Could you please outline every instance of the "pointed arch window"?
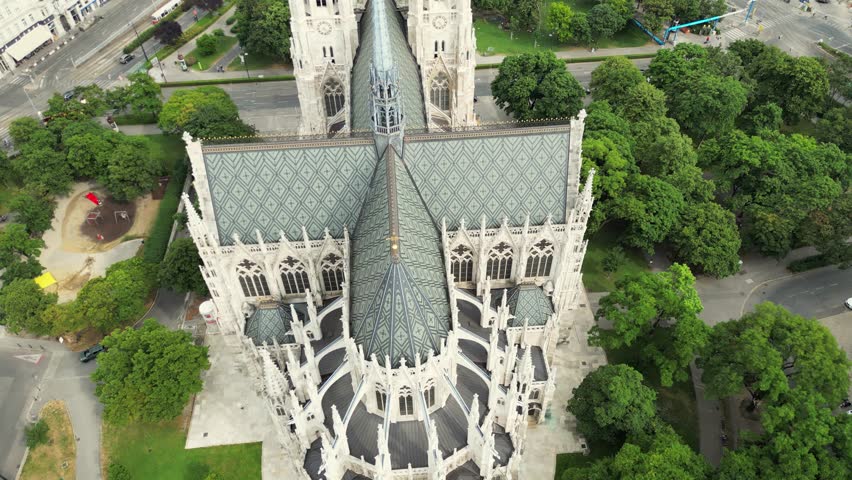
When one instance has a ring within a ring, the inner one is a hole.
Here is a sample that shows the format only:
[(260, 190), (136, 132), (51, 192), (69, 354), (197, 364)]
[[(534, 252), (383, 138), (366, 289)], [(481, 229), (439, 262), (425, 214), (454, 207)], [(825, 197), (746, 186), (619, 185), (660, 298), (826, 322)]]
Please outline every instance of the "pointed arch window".
[(430, 408), (434, 406), (435, 402), (435, 387), (434, 383), (430, 380), (427, 385), (423, 392), (427, 407)]
[(279, 265), (279, 269), (284, 289), (284, 294), (293, 294), (304, 293), (310, 286), (307, 272), (303, 263), (292, 256), (287, 256)]
[(525, 277), (545, 277), (550, 276), (553, 260), (554, 248), (552, 242), (544, 239), (541, 239), (530, 248), (525, 271)]
[(342, 291), (342, 284), (344, 281), (344, 271), (343, 258), (333, 253), (326, 256), (322, 261), (321, 269), (322, 271), (323, 287), (326, 292)]
[(511, 278), (513, 259), (513, 252), (511, 246), (505, 242), (500, 242), (489, 251), (488, 259), (486, 267), (486, 275), (490, 276), (492, 280), (498, 280)]
[(451, 250), (450, 267), (455, 282), (469, 282), (473, 280), (473, 258), (472, 251), (469, 247), (460, 244)]
[(239, 263), (236, 270), (241, 288), (245, 297), (270, 296), (270, 291), (266, 278), (261, 267), (257, 264), (247, 259)]
[(409, 387), (404, 387), (400, 390), (399, 403), (400, 415), (414, 415), (414, 407), (412, 391)]
[(385, 410), (387, 399), (387, 395), (385, 391), (383, 386), (379, 384), (376, 384), (375, 392), (376, 402), (378, 410), (383, 411)]
[(448, 111), (450, 107), (449, 92), (449, 81), (447, 75), (442, 72), (436, 75), (432, 80), (431, 85), (430, 99), (431, 103), (443, 111)]
[(345, 105), (345, 96), (342, 84), (338, 81), (334, 79), (330, 79), (324, 84), (323, 93), (326, 116), (331, 117), (335, 116)]

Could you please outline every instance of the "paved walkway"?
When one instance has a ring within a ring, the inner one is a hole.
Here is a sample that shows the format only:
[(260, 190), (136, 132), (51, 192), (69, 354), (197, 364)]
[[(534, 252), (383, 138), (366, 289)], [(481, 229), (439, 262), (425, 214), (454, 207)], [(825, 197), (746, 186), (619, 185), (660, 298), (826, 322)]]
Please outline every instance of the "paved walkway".
[(520, 469), (519, 478), (548, 480), (555, 477), (556, 454), (584, 451), (586, 447), (584, 439), (576, 433), (576, 418), (566, 410), (567, 401), (573, 396), (573, 389), (577, 387), (588, 373), (607, 363), (604, 350), (588, 345), (588, 331), (595, 322), (585, 290), (581, 289), (580, 308), (566, 312), (560, 331), (560, 339), (554, 355), (552, 370), (558, 378), (549, 414), (543, 423), (529, 427), (526, 447)]

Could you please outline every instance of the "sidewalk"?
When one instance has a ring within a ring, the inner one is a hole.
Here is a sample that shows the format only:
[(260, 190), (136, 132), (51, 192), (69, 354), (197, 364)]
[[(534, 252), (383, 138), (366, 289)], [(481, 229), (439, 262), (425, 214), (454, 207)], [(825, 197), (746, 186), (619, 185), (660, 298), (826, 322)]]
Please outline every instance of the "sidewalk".
[[(638, 47), (620, 48), (600, 48), (593, 51), (585, 48), (579, 47), (566, 50), (561, 50), (554, 52), (558, 58), (577, 58), (626, 55), (655, 53), (664, 47), (655, 43), (651, 43), (646, 45)], [(477, 51), (476, 59), (477, 65), (492, 64), (500, 64), (507, 55), (502, 54), (490, 55), (483, 55)]]

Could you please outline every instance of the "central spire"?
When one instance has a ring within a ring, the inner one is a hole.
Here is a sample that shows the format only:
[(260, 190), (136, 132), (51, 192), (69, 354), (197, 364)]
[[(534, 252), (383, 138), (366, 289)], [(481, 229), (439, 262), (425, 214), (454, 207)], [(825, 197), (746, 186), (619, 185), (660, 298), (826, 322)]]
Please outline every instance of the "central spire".
[(388, 144), (392, 144), (398, 151), (402, 152), (402, 137), (404, 133), (404, 115), (401, 91), (399, 81), (399, 71), (395, 63), (392, 49), (390, 30), (391, 12), (386, 11), (390, 8), (386, 0), (371, 0), (368, 13), (375, 27), (375, 39), (370, 73), (371, 95), (371, 107), (373, 119), (373, 130), (376, 135), (376, 142), (379, 154), (382, 155)]

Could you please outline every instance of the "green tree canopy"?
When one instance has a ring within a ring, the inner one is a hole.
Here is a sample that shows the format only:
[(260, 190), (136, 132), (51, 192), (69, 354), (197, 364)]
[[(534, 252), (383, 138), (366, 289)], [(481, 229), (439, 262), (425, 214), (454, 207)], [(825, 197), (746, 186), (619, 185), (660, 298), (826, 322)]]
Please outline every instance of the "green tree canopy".
[(518, 120), (526, 120), (575, 116), (582, 107), (582, 99), (585, 95), (584, 90), (573, 76), (566, 70), (564, 62), (558, 60), (553, 52), (543, 51), (534, 53), (506, 57), (501, 64), (497, 76), (491, 86), (497, 105)]
[(251, 54), (262, 55), (273, 55), (281, 59), (289, 58), (290, 38), (290, 18), (289, 5), (286, 0), (241, 0), (238, 5), (236, 14), (237, 22), (235, 30), (241, 46)]
[(17, 221), (25, 225), (27, 230), (30, 234), (43, 232), (50, 229), (56, 205), (56, 202), (49, 196), (33, 189), (28, 189), (13, 197), (9, 204), (9, 208), (17, 213)]
[(138, 319), (145, 311), (145, 302), (156, 281), (156, 266), (145, 262), (140, 258), (137, 257), (110, 265), (105, 276), (89, 280), (79, 292), (72, 313), (75, 323), (94, 327), (104, 333), (108, 333), (126, 323)]
[(170, 45), (175, 45), (180, 38), (183, 32), (181, 25), (177, 22), (172, 20), (167, 20), (160, 22), (155, 26), (154, 35), (160, 42)]
[(845, 266), (852, 262), (852, 244), (848, 243), (848, 239), (852, 236), (852, 192), (847, 191), (835, 199), (827, 208), (812, 211), (800, 226), (798, 235), (801, 240), (816, 247), (819, 252), (826, 256), (831, 263), (840, 263)]
[(664, 24), (670, 20), (674, 14), (675, 8), (673, 0), (646, 0), (642, 2), (642, 17), (643, 23), (651, 32), (659, 32)]
[(208, 293), (206, 284), (201, 274), (199, 267), (202, 263), (196, 246), (191, 238), (181, 238), (173, 241), (159, 269), (159, 280), (162, 287), (169, 288), (180, 293), (191, 291), (205, 297)]
[(719, 278), (729, 276), (739, 271), (739, 252), (741, 242), (733, 214), (714, 202), (690, 203), (684, 208), (679, 226), (672, 229), (669, 237), (675, 249), (675, 253), (679, 259), (707, 274)]
[(591, 31), (592, 37), (598, 40), (610, 38), (616, 33), (625, 27), (627, 20), (614, 6), (608, 3), (600, 3), (591, 8), (588, 14), (588, 20)]
[(852, 153), (852, 126), (852, 106), (829, 109), (818, 122), (817, 131), (817, 137), (820, 141), (834, 143), (846, 153)]
[(155, 160), (149, 156), (147, 143), (141, 138), (130, 137), (122, 134), (110, 135), (114, 141), (107, 167), (104, 171), (99, 172), (98, 180), (117, 200), (122, 201), (135, 199), (151, 190), (158, 167)]
[(648, 252), (653, 252), (656, 244), (660, 243), (668, 236), (670, 231), (678, 224), (685, 202), (682, 195), (675, 187), (661, 179), (642, 174), (636, 174), (628, 177), (626, 194), (614, 200), (611, 215), (612, 219), (622, 220), (626, 225), (622, 237), (623, 241), (630, 246), (643, 249)]
[(115, 332), (101, 342), (108, 350), (99, 356), (97, 368), (91, 377), (96, 384), (95, 392), (104, 407), (104, 418), (110, 422), (120, 424), (130, 421), (144, 421), (148, 422), (172, 419), (180, 414), (191, 395), (202, 390), (201, 372), (209, 368), (210, 364), (207, 358), (207, 347), (195, 346), (187, 332), (169, 330), (152, 319), (147, 319), (139, 329), (127, 328)]
[(203, 56), (207, 56), (211, 55), (216, 52), (217, 43), (217, 39), (213, 35), (207, 34), (201, 34), (196, 40), (196, 44), (199, 54)]
[(626, 57), (617, 56), (608, 58), (596, 68), (591, 75), (590, 87), (595, 100), (607, 100), (612, 106), (623, 107), (627, 106), (627, 91), (633, 86), (645, 83), (645, 78), (641, 71)]
[(126, 98), (127, 102), (133, 111), (150, 113), (156, 115), (161, 111), (163, 103), (161, 96), (161, 90), (160, 85), (144, 72), (140, 72), (127, 76), (130, 83), (126, 89)]
[(656, 417), (656, 392), (643, 384), (643, 375), (626, 364), (603, 365), (585, 377), (582, 382), (573, 392), (573, 396), (568, 403), (568, 410), (578, 419), (577, 430), (587, 439), (592, 441), (599, 440), (614, 444), (623, 440), (626, 436), (643, 432), (650, 429)]
[(566, 43), (574, 39), (574, 30), (572, 24), (574, 13), (570, 6), (563, 3), (555, 2), (551, 4), (547, 20), (547, 26), (556, 36), (560, 42)]
[(16, 279), (0, 289), (0, 322), (8, 328), (10, 332), (17, 333), (23, 330), (39, 335), (44, 335), (50, 333), (50, 329), (41, 324), (40, 320), (42, 312), (57, 301), (57, 294), (45, 294), (39, 286), (31, 279)]
[(158, 123), (162, 130), (169, 133), (179, 133), (186, 131), (195, 137), (229, 136), (248, 135), (254, 132), (254, 128), (245, 124), (239, 117), (237, 107), (225, 91), (217, 87), (206, 86), (188, 90), (177, 90), (163, 106)]
[(662, 385), (671, 386), (673, 382), (688, 379), (686, 368), (695, 355), (707, 342), (708, 329), (698, 316), (703, 307), (694, 286), (695, 280), (688, 267), (675, 263), (668, 270), (654, 274), (645, 272), (624, 278), (616, 282), (616, 289), (602, 299), (595, 318), (599, 321), (606, 319), (612, 323), (612, 329), (603, 329), (598, 326), (591, 328), (589, 339), (590, 344), (610, 349), (630, 346), (637, 342), (642, 344), (641, 355), (659, 369)]
[(531, 32), (539, 27), (540, 19), (540, 3), (536, 0), (511, 0), (507, 2), (510, 10), (502, 12), (509, 17), (509, 21), (512, 28), (518, 31), (524, 31)]

